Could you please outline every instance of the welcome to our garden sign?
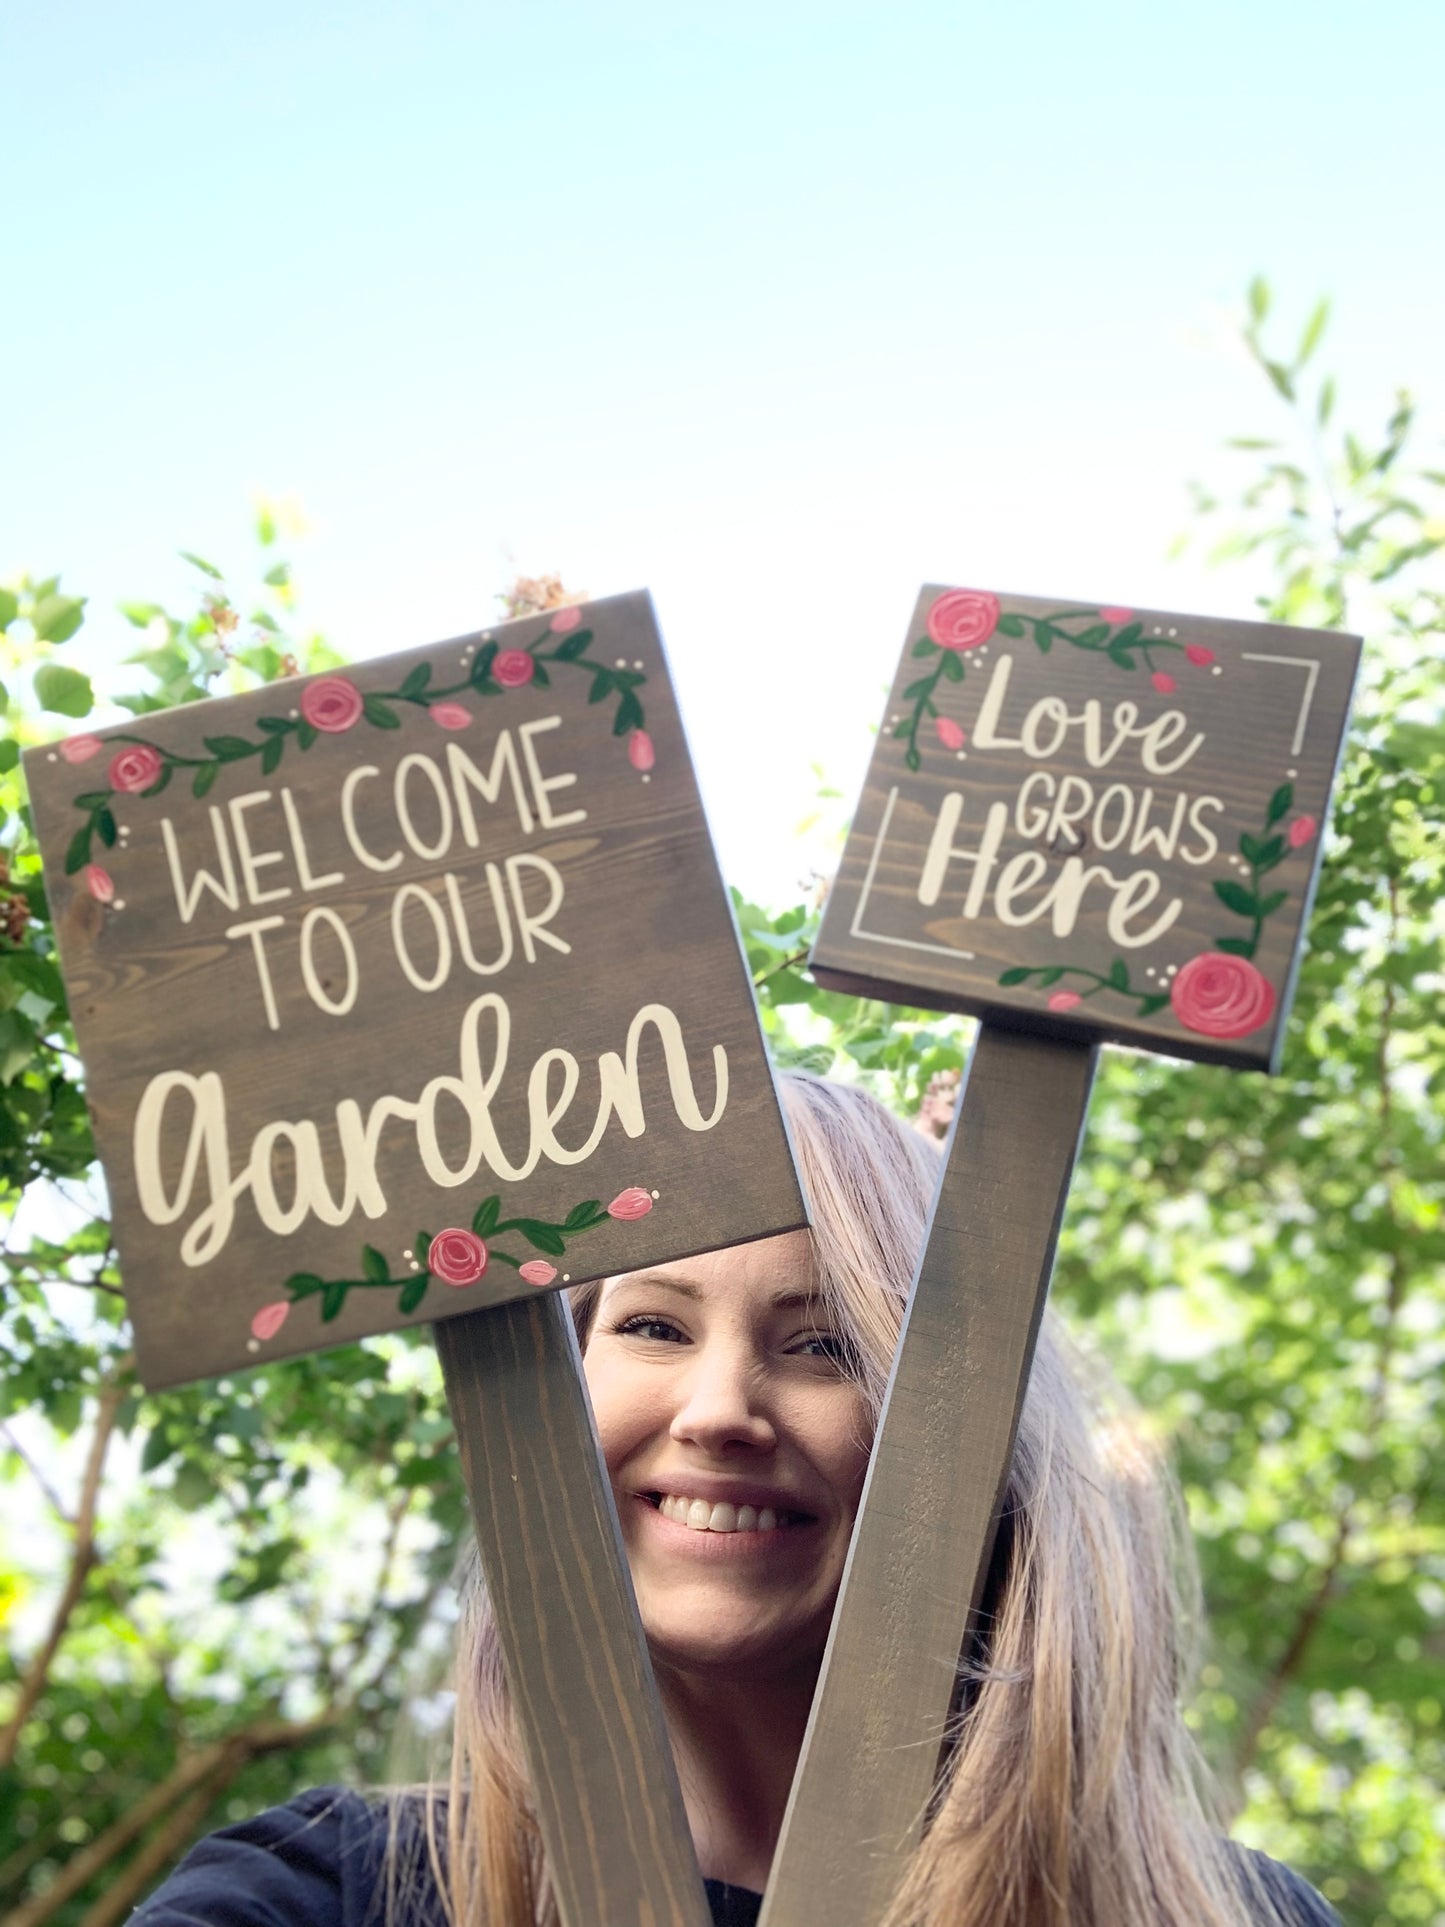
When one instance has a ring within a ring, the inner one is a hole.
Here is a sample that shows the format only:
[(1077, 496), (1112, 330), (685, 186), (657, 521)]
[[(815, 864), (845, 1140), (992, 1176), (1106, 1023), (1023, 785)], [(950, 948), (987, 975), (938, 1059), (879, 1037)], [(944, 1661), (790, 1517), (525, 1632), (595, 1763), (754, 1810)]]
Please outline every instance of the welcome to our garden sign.
[(144, 1380), (161, 1386), (798, 1226), (805, 1218), (742, 963), (695, 787), (649, 597), (615, 597), (319, 677), (170, 712), (29, 753), (26, 768)]
[(1188, 1058), (1275, 1069), (1358, 659), (1359, 639), (1336, 633), (931, 586), (921, 592), (859, 808), (811, 963), (817, 977), (839, 987), (982, 1014), (997, 1022), (1057, 1035), (1089, 1033)]

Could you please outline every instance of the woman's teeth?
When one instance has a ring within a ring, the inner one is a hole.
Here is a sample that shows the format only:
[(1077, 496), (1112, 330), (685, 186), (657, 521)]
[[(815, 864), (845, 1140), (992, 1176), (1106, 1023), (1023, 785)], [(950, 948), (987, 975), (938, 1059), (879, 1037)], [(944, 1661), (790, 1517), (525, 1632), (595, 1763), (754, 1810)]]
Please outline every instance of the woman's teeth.
[(725, 1533), (758, 1531), (770, 1532), (792, 1522), (795, 1514), (779, 1512), (771, 1507), (755, 1508), (750, 1505), (736, 1506), (727, 1502), (712, 1503), (702, 1499), (691, 1499), (677, 1495), (662, 1495), (657, 1507), (664, 1516), (693, 1530)]

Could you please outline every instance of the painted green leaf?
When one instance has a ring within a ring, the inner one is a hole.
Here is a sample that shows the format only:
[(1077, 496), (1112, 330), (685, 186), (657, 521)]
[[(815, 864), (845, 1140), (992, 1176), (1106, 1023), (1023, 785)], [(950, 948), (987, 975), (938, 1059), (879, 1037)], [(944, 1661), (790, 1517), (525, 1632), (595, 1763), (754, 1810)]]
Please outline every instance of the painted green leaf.
[(915, 702), (920, 700), (930, 692), (934, 684), (934, 678), (932, 676), (916, 680), (903, 691), (901, 700), (909, 702)]
[(167, 761), (162, 767), (156, 781), (140, 794), (147, 798), (157, 796), (169, 785), (175, 772), (175, 766)]
[[(1108, 623), (1100, 623), (1087, 626), (1075, 639), (1077, 646), (1091, 649), (1104, 642), (1109, 636), (1110, 631)], [(1119, 638), (1115, 638), (1111, 651), (1119, 646)]]
[(204, 738), (205, 747), (222, 762), (238, 761), (250, 756), (256, 747), (247, 738), (229, 735)]
[(500, 1196), (490, 1196), (479, 1204), (473, 1216), (472, 1228), (476, 1235), (485, 1238), (493, 1232), (500, 1218)]
[(613, 725), (613, 736), (622, 736), (637, 728), (644, 727), (644, 712), (636, 697), (631, 691), (626, 691), (622, 696)]
[(549, 1256), (560, 1256), (565, 1254), (565, 1241), (561, 1233), (554, 1226), (538, 1221), (527, 1219), (519, 1219), (515, 1227), (538, 1250)]
[(1259, 838), (1248, 832), (1243, 832), (1239, 838), (1240, 854), (1253, 865), (1257, 865), (1260, 860), (1261, 853), (1265, 846), (1264, 839)]
[(567, 1215), (563, 1229), (567, 1232), (574, 1232), (587, 1227), (600, 1215), (604, 1215), (600, 1200), (592, 1199), (583, 1202), (574, 1207)]
[(1274, 914), (1288, 899), (1289, 892), (1285, 891), (1280, 891), (1271, 894), (1263, 899), (1260, 904), (1258, 913), (1261, 918), (1266, 918)]
[(1276, 834), (1261, 844), (1255, 867), (1262, 872), (1275, 867), (1284, 857), (1286, 846), (1283, 836)]
[(1130, 649), (1138, 644), (1143, 635), (1143, 623), (1134, 621), (1121, 628), (1112, 640), (1111, 649)]
[(387, 729), (397, 729), (401, 726), (399, 718), (387, 703), (380, 697), (373, 693), (367, 693), (363, 698), (363, 711), (365, 718), (372, 726)]
[(257, 728), (264, 734), (280, 736), (290, 733), (293, 727), (292, 721), (288, 718), (267, 716), (257, 719)]
[(76, 831), (68, 847), (65, 864), (65, 874), (73, 875), (90, 861), (91, 822), (88, 822)]
[(424, 1267), (428, 1262), (432, 1234), (424, 1230), (418, 1232), (413, 1248), (415, 1257)]
[(305, 1297), (313, 1295), (326, 1289), (324, 1282), (317, 1273), (297, 1272), (289, 1276), (285, 1282), (285, 1289), (288, 1296), (293, 1302)]
[(905, 758), (906, 763), (909, 769), (916, 772), (921, 766), (921, 757), (915, 743), (910, 743)]
[(298, 743), (303, 751), (309, 750), (318, 739), (319, 733), (313, 725), (303, 719), (296, 724), (296, 732)]
[(1108, 651), (1109, 659), (1119, 668), (1125, 670), (1134, 670), (1137, 665), (1132, 655), (1126, 650), (1122, 650), (1112, 647)]
[(432, 674), (432, 667), (429, 661), (415, 666), (405, 678), (399, 692), (402, 697), (414, 700), (420, 698), (430, 682)]
[(363, 1248), (362, 1258), (364, 1271), (368, 1279), (374, 1284), (383, 1285), (390, 1282), (390, 1274), (388, 1262), (381, 1252), (368, 1243)]
[(1170, 998), (1168, 993), (1156, 993), (1146, 997), (1139, 1007), (1139, 1017), (1146, 1017), (1151, 1016), (1170, 1004)]
[(592, 631), (583, 629), (564, 637), (557, 645), (553, 653), (557, 660), (566, 661), (575, 661), (584, 654), (592, 639)]
[(1030, 967), (1018, 966), (1008, 968), (1002, 972), (997, 981), (1001, 987), (1013, 987), (1023, 984), (1029, 979), (1031, 972)]
[(339, 1315), (344, 1306), (348, 1288), (346, 1280), (335, 1280), (326, 1284), (323, 1291), (321, 1316), (323, 1322), (331, 1322)]
[(912, 654), (915, 658), (921, 658), (938, 653), (938, 645), (930, 638), (926, 636), (921, 638), (913, 645)]
[(219, 773), (220, 764), (212, 762), (203, 765), (196, 770), (192, 785), (193, 797), (203, 798), (213, 785)]
[(113, 793), (107, 789), (82, 793), (76, 796), (73, 800), (76, 806), (91, 811), (108, 804)]
[(613, 693), (615, 686), (611, 672), (604, 669), (595, 669), (593, 682), (588, 697), (588, 703), (593, 704), (601, 702)]
[(1121, 992), (1127, 992), (1129, 988), (1129, 977), (1127, 968), (1122, 960), (1117, 958), (1112, 962), (1107, 975), (1107, 982), (1109, 987)]
[(1271, 798), (1267, 814), (1267, 823), (1271, 826), (1282, 819), (1292, 807), (1293, 799), (1293, 783), (1285, 782), (1278, 787)]
[(34, 678), (35, 697), (43, 709), (73, 718), (81, 718), (89, 714), (94, 705), (94, 695), (89, 677), (65, 664), (46, 662), (36, 670)]
[(419, 1307), (426, 1294), (429, 1282), (429, 1274), (422, 1272), (408, 1281), (401, 1291), (398, 1300), (398, 1310), (403, 1315), (409, 1315)]
[(1034, 627), (1034, 640), (1041, 653), (1047, 654), (1051, 651), (1055, 638), (1055, 633), (1050, 625), (1044, 620), (1036, 620)]
[(1018, 614), (1010, 612), (1001, 615), (996, 626), (996, 633), (1015, 639), (1023, 637), (1025, 633), (1024, 619)]
[(490, 679), (492, 665), (498, 651), (498, 644), (494, 641), (484, 643), (473, 659), (470, 675), (473, 685), (479, 687)]
[(1051, 967), (1039, 972), (1038, 982), (1039, 988), (1046, 989), (1058, 983), (1065, 973), (1064, 967)]
[(1224, 936), (1215, 939), (1215, 948), (1228, 954), (1252, 959), (1255, 946), (1250, 939), (1234, 936)]
[(1239, 915), (1253, 919), (1259, 914), (1258, 900), (1252, 892), (1233, 879), (1220, 879), (1215, 881), (1213, 886), (1216, 896), (1232, 911)]
[(550, 687), (550, 677), (545, 666), (541, 661), (534, 658), (534, 664), (532, 680), (535, 686), (545, 688)]
[(951, 650), (944, 653), (943, 660), (943, 671), (946, 678), (956, 682), (962, 682), (965, 678), (964, 666), (957, 653)]
[(260, 760), (261, 773), (268, 776), (274, 773), (282, 761), (285, 748), (285, 739), (274, 735), (265, 743)]

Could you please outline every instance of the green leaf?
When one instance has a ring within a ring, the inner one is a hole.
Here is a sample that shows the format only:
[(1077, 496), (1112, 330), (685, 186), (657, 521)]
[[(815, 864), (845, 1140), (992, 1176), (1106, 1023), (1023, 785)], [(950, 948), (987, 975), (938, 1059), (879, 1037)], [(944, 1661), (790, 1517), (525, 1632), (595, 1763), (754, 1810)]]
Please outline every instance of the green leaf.
[(582, 657), (593, 639), (593, 631), (586, 629), (580, 629), (560, 640), (553, 653), (557, 660), (574, 661)]
[(1254, 920), (1258, 913), (1258, 900), (1252, 892), (1234, 879), (1220, 879), (1215, 881), (1213, 886), (1216, 896), (1234, 913)]
[(432, 1241), (432, 1234), (424, 1230), (418, 1232), (413, 1248), (413, 1252), (419, 1263), (424, 1266), (428, 1263), (430, 1246)]
[(37, 601), (32, 610), (30, 620), (36, 639), (53, 643), (62, 643), (72, 638), (83, 624), (85, 602), (83, 598), (73, 598), (54, 594)]
[(73, 718), (80, 718), (89, 714), (95, 703), (89, 676), (63, 664), (47, 662), (39, 666), (34, 675), (35, 697), (43, 709)]
[(470, 675), (470, 679), (474, 687), (480, 688), (489, 684), (492, 664), (498, 651), (498, 644), (493, 641), (485, 644), (478, 651), (473, 660)]
[(1257, 275), (1251, 281), (1248, 291), (1248, 298), (1250, 313), (1256, 324), (1262, 323), (1266, 317), (1271, 303), (1271, 293), (1268, 283), (1262, 275)]
[(1262, 919), (1271, 916), (1288, 900), (1289, 892), (1285, 891), (1280, 891), (1267, 896), (1261, 901), (1258, 914)]
[(1262, 872), (1275, 867), (1283, 858), (1285, 851), (1285, 839), (1277, 834), (1258, 844), (1259, 854), (1255, 860), (1256, 868)]
[(274, 773), (283, 759), (285, 748), (285, 738), (278, 736), (271, 736), (264, 745), (260, 761), (261, 774), (268, 776)]
[(1115, 647), (1110, 647), (1107, 654), (1116, 667), (1128, 671), (1134, 670), (1137, 666), (1133, 655), (1126, 650), (1121, 650)]
[(95, 823), (102, 842), (108, 848), (113, 848), (116, 844), (118, 832), (117, 824), (112, 810), (108, 806), (101, 809), (96, 816)]
[(399, 692), (401, 697), (414, 700), (421, 698), (429, 684), (432, 676), (432, 666), (430, 662), (424, 662), (413, 668), (404, 679)]
[(295, 726), (298, 743), (302, 751), (309, 750), (318, 739), (319, 733), (313, 725), (303, 719), (297, 722)]
[(1252, 833), (1245, 832), (1240, 835), (1239, 843), (1240, 851), (1244, 858), (1253, 865), (1258, 863), (1261, 851), (1265, 847), (1263, 839), (1255, 837)]
[(565, 1232), (571, 1233), (590, 1226), (600, 1215), (604, 1215), (600, 1200), (592, 1199), (578, 1204), (567, 1214), (563, 1228)]
[(962, 682), (965, 678), (965, 671), (964, 666), (957, 653), (951, 650), (944, 652), (942, 665), (945, 678), (957, 682)]
[(484, 1238), (492, 1234), (500, 1218), (500, 1197), (491, 1195), (479, 1204), (473, 1215), (472, 1228), (476, 1235)]
[[(1090, 624), (1072, 639), (1077, 647), (1092, 649), (1109, 637), (1109, 625), (1106, 623)], [(1111, 648), (1118, 647), (1122, 638), (1122, 632), (1120, 637), (1116, 637)]]
[(915, 772), (921, 768), (921, 756), (915, 743), (910, 742), (905, 757), (905, 761), (909, 769)]
[(1127, 992), (1129, 988), (1129, 979), (1127, 967), (1122, 960), (1115, 958), (1107, 974), (1107, 983), (1109, 987), (1121, 992)]
[(1038, 979), (1038, 988), (1043, 989), (1051, 987), (1060, 981), (1065, 973), (1064, 967), (1050, 967), (1039, 972)]
[(553, 1226), (536, 1220), (520, 1219), (516, 1222), (516, 1228), (537, 1249), (549, 1256), (560, 1256), (565, 1254), (565, 1241), (561, 1233)]
[(1170, 1004), (1170, 998), (1168, 993), (1156, 993), (1146, 997), (1139, 1007), (1138, 1014), (1141, 1018), (1150, 1016)]
[(211, 578), (218, 581), (223, 580), (222, 572), (212, 564), (193, 552), (183, 550), (178, 552), (182, 558)]
[(1293, 783), (1285, 782), (1276, 789), (1270, 801), (1267, 814), (1267, 824), (1271, 826), (1282, 819), (1289, 811), (1293, 803)]
[(624, 693), (619, 703), (612, 730), (614, 736), (618, 737), (628, 734), (631, 730), (644, 727), (644, 712), (635, 695), (629, 690)]
[(1014, 987), (1025, 983), (1030, 977), (1032, 973), (1030, 967), (1014, 966), (1005, 970), (996, 981), (1002, 987)]
[(1296, 355), (1295, 371), (1303, 367), (1317, 347), (1326, 327), (1329, 315), (1329, 302), (1327, 298), (1321, 298), (1306, 323)]
[(1050, 653), (1055, 639), (1055, 633), (1051, 625), (1045, 620), (1036, 620), (1034, 626), (1034, 640), (1041, 653), (1046, 654)]
[(532, 681), (535, 686), (545, 688), (550, 687), (550, 677), (544, 664), (538, 659), (534, 657), (534, 661)]
[(925, 636), (916, 641), (911, 652), (915, 658), (924, 658), (939, 653), (939, 646), (929, 637)]
[(262, 580), (266, 585), (279, 588), (289, 585), (291, 574), (290, 564), (282, 562), (275, 565), (263, 575)]
[(205, 747), (223, 763), (241, 760), (253, 754), (256, 746), (247, 738), (231, 735), (222, 735), (204, 738)]
[(1024, 619), (1016, 613), (1009, 612), (1001, 615), (996, 626), (996, 633), (1015, 639), (1022, 638), (1027, 630)]
[(179, 1440), (173, 1437), (165, 1426), (159, 1424), (149, 1432), (142, 1454), (140, 1468), (144, 1473), (153, 1471), (173, 1457), (179, 1449)]
[(366, 721), (376, 727), (388, 729), (397, 729), (401, 726), (400, 719), (382, 698), (373, 693), (367, 693), (363, 699), (363, 710)]
[(1293, 402), (1295, 397), (1290, 371), (1280, 363), (1266, 359), (1262, 364), (1272, 384), (1284, 399)]
[(14, 738), (0, 739), (0, 774), (8, 774), (17, 767), (20, 756), (20, 746)]
[(381, 1252), (369, 1243), (363, 1247), (362, 1257), (363, 1269), (367, 1278), (374, 1284), (383, 1285), (390, 1283), (390, 1274), (388, 1262)]
[(204, 1467), (192, 1461), (185, 1461), (177, 1470), (172, 1487), (172, 1498), (181, 1509), (190, 1512), (198, 1511), (215, 1496), (215, 1487)]
[(611, 671), (594, 667), (594, 679), (589, 692), (588, 699), (589, 705), (601, 702), (611, 695), (617, 687)]
[(1253, 957), (1255, 946), (1252, 940), (1236, 936), (1224, 936), (1215, 939), (1215, 948), (1227, 954), (1249, 958)]
[(285, 1282), (284, 1289), (293, 1303), (303, 1298), (328, 1289), (318, 1274), (306, 1272), (298, 1272), (290, 1275)]
[(1128, 649), (1136, 646), (1142, 637), (1144, 625), (1138, 621), (1134, 621), (1122, 627), (1114, 637), (1110, 646), (1111, 652), (1115, 649)]
[(92, 831), (93, 827), (91, 822), (87, 821), (74, 834), (68, 847), (65, 863), (65, 873), (72, 876), (89, 862)]
[(1336, 397), (1336, 384), (1333, 377), (1326, 377), (1320, 388), (1317, 406), (1317, 420), (1321, 426), (1326, 426), (1331, 417)]
[(339, 1315), (345, 1304), (348, 1288), (346, 1280), (333, 1280), (325, 1285), (322, 1295), (322, 1322), (331, 1322)]
[(193, 796), (199, 799), (205, 796), (214, 784), (219, 773), (220, 765), (217, 761), (201, 765), (196, 771), (192, 785)]
[(17, 617), (19, 604), (16, 595), (8, 590), (0, 588), (0, 631), (6, 629)]
[(402, 1315), (409, 1315), (419, 1307), (426, 1294), (430, 1280), (429, 1274), (424, 1271), (408, 1281), (399, 1294), (398, 1309)]
[(291, 733), (294, 726), (289, 718), (269, 716), (258, 718), (256, 726), (262, 734), (281, 736)]

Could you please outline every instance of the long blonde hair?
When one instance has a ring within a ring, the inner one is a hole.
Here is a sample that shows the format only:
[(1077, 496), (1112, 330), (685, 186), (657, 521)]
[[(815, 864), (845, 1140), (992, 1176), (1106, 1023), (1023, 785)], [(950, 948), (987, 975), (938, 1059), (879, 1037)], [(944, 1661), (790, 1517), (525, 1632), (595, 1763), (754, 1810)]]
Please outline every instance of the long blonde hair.
[[(1200, 1627), (1197, 1581), (1174, 1495), (1152, 1448), (1104, 1372), (1082, 1358), (1051, 1314), (1045, 1317), (1022, 1415), (979, 1631), (960, 1668), (960, 1693), (930, 1824), (883, 1927), (1238, 1927), (1267, 1916), (1248, 1869), (1225, 1858), (1208, 1813), (1205, 1775), (1180, 1711)], [(810, 1200), (816, 1284), (854, 1356), (854, 1367), (876, 1421), (940, 1170), (935, 1146), (857, 1089), (789, 1075), (782, 1085), (801, 1175)], [(426, 1801), (428, 1854), (453, 1927), (554, 1927), (556, 1915), (494, 1620), (476, 1574), (465, 1587), (457, 1660), (457, 1701), (450, 1783)], [(584, 1346), (600, 1287), (577, 1290), (572, 1308)], [(392, 1916), (407, 1885), (393, 1880)]]

